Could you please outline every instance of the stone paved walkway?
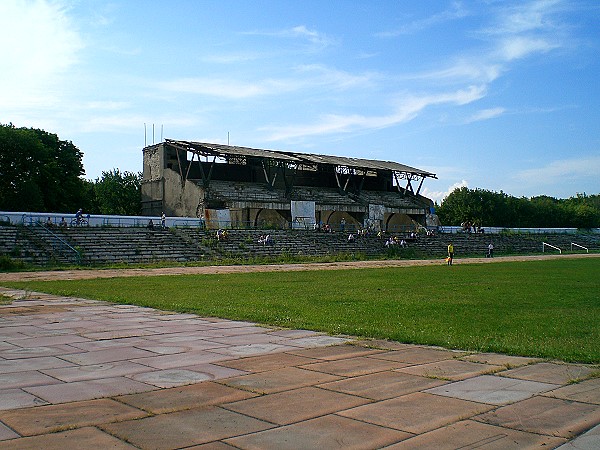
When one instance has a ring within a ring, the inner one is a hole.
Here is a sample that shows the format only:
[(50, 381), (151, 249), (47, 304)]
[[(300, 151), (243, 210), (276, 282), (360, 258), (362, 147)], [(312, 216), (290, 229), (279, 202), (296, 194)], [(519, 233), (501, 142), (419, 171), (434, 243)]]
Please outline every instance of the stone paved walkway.
[(154, 449), (348, 449), (479, 448), (492, 449), (531, 448), (600, 449), (600, 379), (592, 376), (598, 368), (495, 354), (476, 354), (382, 341), (360, 341), (301, 330), (277, 330), (248, 323), (161, 312), (152, 309), (25, 292), (0, 288), (0, 292), (15, 299), (11, 305), (0, 306), (0, 449), (122, 449), (131, 448)]

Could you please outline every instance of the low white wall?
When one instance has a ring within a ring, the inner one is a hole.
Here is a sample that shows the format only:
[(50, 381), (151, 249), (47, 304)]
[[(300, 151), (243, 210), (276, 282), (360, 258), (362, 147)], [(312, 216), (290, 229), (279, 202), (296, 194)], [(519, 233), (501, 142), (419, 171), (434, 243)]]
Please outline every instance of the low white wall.
[[(46, 223), (49, 216), (56, 226), (64, 218), (69, 225), (71, 220), (75, 218), (75, 214), (49, 213), (17, 212), (6, 212), (0, 211), (0, 221), (6, 221), (16, 225), (29, 225), (39, 222)], [(151, 219), (156, 227), (161, 225), (160, 216), (128, 216), (106, 215), (89, 215), (89, 226), (105, 226), (126, 227), (133, 226), (135, 227), (146, 226)], [(204, 226), (204, 220), (197, 218), (175, 217), (166, 217), (166, 227), (181, 226)], [(86, 219), (88, 215), (84, 213)]]

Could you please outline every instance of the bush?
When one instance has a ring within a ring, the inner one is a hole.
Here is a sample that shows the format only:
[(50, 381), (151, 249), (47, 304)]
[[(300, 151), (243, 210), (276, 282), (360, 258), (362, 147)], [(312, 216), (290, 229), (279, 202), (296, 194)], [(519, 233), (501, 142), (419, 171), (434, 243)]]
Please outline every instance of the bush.
[(25, 266), (23, 262), (21, 261), (17, 261), (13, 260), (10, 256), (6, 255), (0, 255), (0, 270), (4, 271), (17, 270), (23, 269)]

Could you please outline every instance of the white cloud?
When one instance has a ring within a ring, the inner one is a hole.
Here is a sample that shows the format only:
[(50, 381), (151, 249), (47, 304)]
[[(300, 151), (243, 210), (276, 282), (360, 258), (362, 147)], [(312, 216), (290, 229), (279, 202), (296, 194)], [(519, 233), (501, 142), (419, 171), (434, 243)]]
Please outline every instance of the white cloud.
[(507, 8), (503, 10), (494, 26), (484, 31), (489, 34), (510, 34), (527, 33), (537, 31), (555, 30), (560, 28), (552, 19), (552, 15), (563, 8), (563, 1), (559, 0), (537, 0), (530, 2), (517, 3), (517, 6)]
[(506, 61), (510, 61), (523, 58), (534, 53), (546, 53), (561, 46), (558, 42), (551, 42), (547, 39), (542, 38), (522, 37), (518, 36), (516, 37), (510, 37), (502, 40), (499, 45), (498, 54), (500, 58)]
[(83, 48), (83, 42), (67, 13), (68, 11), (64, 3), (57, 1), (50, 2), (42, 0), (31, 2), (12, 0), (5, 0), (0, 3), (0, 47), (2, 49), (2, 69), (0, 73), (0, 95), (3, 107), (14, 107), (25, 108), (31, 106), (44, 106), (53, 104), (60, 93), (60, 76), (77, 63), (78, 52)]
[(315, 30), (310, 30), (304, 25), (299, 25), (291, 28), (284, 29), (273, 31), (254, 31), (244, 32), (240, 34), (249, 35), (262, 36), (304, 40), (309, 42), (315, 48), (320, 49), (331, 45), (335, 43), (335, 41), (326, 35)]
[(454, 2), (451, 8), (425, 18), (415, 20), (395, 30), (378, 33), (377, 36), (386, 38), (415, 33), (432, 27), (436, 25), (454, 20), (463, 18), (469, 15), (468, 11), (464, 9), (461, 2)]
[(484, 120), (488, 120), (499, 116), (505, 113), (505, 108), (497, 107), (498, 108), (485, 109), (479, 111), (470, 117), (465, 121), (466, 124)]
[(448, 67), (428, 72), (413, 75), (408, 78), (427, 80), (443, 80), (463, 82), (473, 82), (490, 83), (499, 77), (504, 70), (502, 65), (496, 62), (487, 61), (485, 56), (480, 56), (473, 58), (461, 57), (455, 62)]
[(195, 78), (183, 78), (157, 83), (158, 88), (173, 92), (220, 97), (230, 99), (241, 99), (260, 96), (279, 94), (297, 89), (296, 85), (285, 80), (278, 80), (270, 79), (253, 82), (246, 82), (233, 79), (213, 78), (206, 78), (199, 77)]
[(600, 172), (600, 156), (593, 156), (588, 157), (558, 160), (553, 161), (543, 166), (535, 168), (523, 170), (517, 173), (514, 178), (523, 182), (534, 183), (542, 185), (549, 185), (554, 184), (559, 180), (573, 180), (585, 178), (589, 178), (598, 180)]
[(323, 115), (317, 123), (305, 125), (294, 125), (279, 127), (271, 127), (270, 136), (265, 139), (273, 141), (316, 135), (335, 133), (344, 133), (369, 129), (380, 129), (410, 121), (422, 111), (429, 106), (448, 103), (458, 105), (464, 105), (479, 99), (485, 94), (485, 88), (478, 86), (470, 86), (470, 87), (452, 92), (433, 95), (415, 96), (410, 96), (398, 101), (395, 109), (391, 114), (382, 116), (366, 116), (357, 114), (345, 115), (339, 115), (333, 114)]
[(333, 69), (317, 64), (298, 66), (289, 78), (274, 78), (251, 81), (242, 81), (232, 78), (217, 77), (213, 78), (206, 77), (184, 78), (155, 83), (157, 88), (172, 92), (219, 97), (229, 99), (245, 99), (254, 97), (278, 95), (302, 90), (313, 91), (320, 87), (326, 87), (330, 90), (342, 90), (369, 85), (375, 74), (362, 74), (356, 75)]
[(88, 118), (84, 121), (74, 124), (79, 132), (100, 132), (104, 133), (111, 132), (128, 132), (138, 129), (141, 137), (145, 124), (147, 131), (147, 135), (151, 136), (153, 123), (155, 127), (155, 135), (160, 134), (161, 126), (167, 127), (193, 127), (198, 126), (201, 121), (198, 117), (192, 116), (179, 116), (171, 115), (163, 117), (157, 117), (132, 113), (131, 114), (123, 113), (122, 114), (102, 115), (98, 115)]
[(464, 187), (468, 187), (468, 182), (464, 179), (459, 182), (457, 182), (448, 187), (446, 191), (433, 191), (425, 186), (422, 190), (421, 194), (426, 197), (438, 203), (438, 204), (456, 189)]

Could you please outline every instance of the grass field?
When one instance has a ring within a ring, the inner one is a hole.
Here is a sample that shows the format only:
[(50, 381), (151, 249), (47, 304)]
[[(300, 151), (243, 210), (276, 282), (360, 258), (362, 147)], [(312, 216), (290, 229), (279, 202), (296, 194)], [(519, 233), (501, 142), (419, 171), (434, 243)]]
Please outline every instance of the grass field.
[(437, 266), (331, 271), (287, 272), (141, 277), (64, 281), (2, 283), (10, 287), (153, 307), (166, 310), (192, 312), (201, 315), (251, 321), (276, 326), (324, 331), (334, 334), (345, 334), (485, 352), (553, 358), (571, 362), (600, 363), (600, 258), (591, 258), (485, 264), (462, 264), (451, 267)]

